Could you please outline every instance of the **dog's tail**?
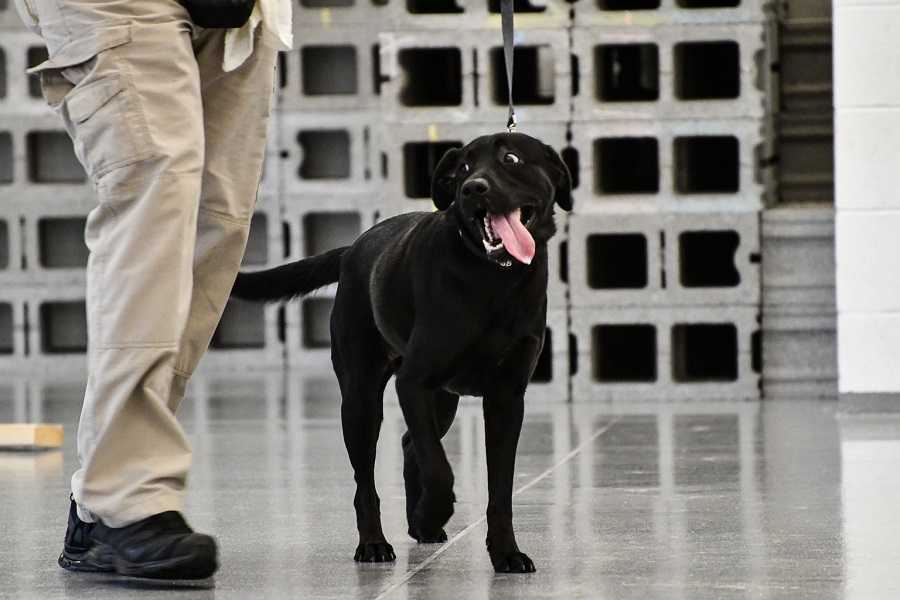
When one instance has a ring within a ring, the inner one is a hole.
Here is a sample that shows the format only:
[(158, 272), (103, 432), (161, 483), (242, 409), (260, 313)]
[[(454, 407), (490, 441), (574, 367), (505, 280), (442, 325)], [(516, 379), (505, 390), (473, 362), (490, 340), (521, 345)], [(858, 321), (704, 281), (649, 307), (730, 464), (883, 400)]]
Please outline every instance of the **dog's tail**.
[(335, 249), (322, 254), (270, 269), (261, 271), (246, 273), (239, 273), (231, 292), (232, 297), (257, 301), (268, 301), (289, 300), (308, 293), (339, 280), (341, 257), (350, 248), (348, 246)]

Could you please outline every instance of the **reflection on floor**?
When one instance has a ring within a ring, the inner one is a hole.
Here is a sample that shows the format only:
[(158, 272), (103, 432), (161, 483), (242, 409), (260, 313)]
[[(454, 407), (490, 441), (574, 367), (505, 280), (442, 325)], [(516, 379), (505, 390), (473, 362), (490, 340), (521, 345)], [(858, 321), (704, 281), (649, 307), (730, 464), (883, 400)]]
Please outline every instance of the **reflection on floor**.
[(406, 536), (399, 441), (404, 428), (396, 400), (388, 398), (376, 469), (386, 532), (399, 557), (394, 565), (357, 565), (351, 560), (356, 540), (352, 507), (353, 483), (341, 436), (337, 390), (332, 375), (272, 374), (197, 377), (180, 413), (195, 447), (187, 516), (196, 528), (217, 535), (224, 565), (214, 581), (170, 591), (155, 583), (67, 573), (54, 566), (63, 533), (69, 476), (74, 468), (73, 430), (80, 404), (82, 382), (0, 380), (0, 422), (29, 420), (67, 423), (67, 444), (63, 452), (0, 454), (0, 598), (383, 598), (594, 598), (603, 599), (840, 598), (885, 599), (900, 597), (900, 517), (895, 509), (900, 493), (900, 417), (836, 417), (834, 404), (816, 401), (714, 402), (573, 405), (529, 404), (518, 460), (515, 506), (519, 543), (538, 565), (536, 575), (494, 575), (484, 550), (486, 477), (480, 405), (475, 400), (463, 406), (445, 444), (456, 474), (457, 510), (447, 529), (452, 541), (443, 545), (417, 545)]

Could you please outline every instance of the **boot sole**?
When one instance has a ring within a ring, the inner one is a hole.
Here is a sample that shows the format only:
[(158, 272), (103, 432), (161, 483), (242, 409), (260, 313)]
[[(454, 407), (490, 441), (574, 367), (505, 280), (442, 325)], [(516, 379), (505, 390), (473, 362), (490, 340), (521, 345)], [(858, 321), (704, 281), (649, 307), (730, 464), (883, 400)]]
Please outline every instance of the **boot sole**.
[(188, 580), (207, 579), (218, 569), (217, 552), (215, 546), (200, 547), (188, 554), (162, 560), (137, 563), (128, 561), (117, 553), (113, 547), (100, 543), (95, 546), (97, 555), (104, 558), (96, 562), (109, 561), (117, 574), (125, 576), (155, 579), (175, 579)]
[(79, 553), (68, 552), (64, 550), (58, 558), (58, 565), (64, 569), (75, 572), (107, 573), (115, 571), (112, 562), (104, 561), (94, 552), (93, 549)]

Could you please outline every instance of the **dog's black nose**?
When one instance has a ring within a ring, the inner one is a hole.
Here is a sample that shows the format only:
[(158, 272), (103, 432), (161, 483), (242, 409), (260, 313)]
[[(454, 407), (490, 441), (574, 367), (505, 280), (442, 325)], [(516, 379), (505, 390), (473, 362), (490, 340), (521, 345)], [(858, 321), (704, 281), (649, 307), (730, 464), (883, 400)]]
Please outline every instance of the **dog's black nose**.
[(490, 186), (487, 180), (481, 177), (477, 177), (468, 180), (464, 183), (461, 190), (464, 197), (474, 196), (484, 196), (490, 190)]

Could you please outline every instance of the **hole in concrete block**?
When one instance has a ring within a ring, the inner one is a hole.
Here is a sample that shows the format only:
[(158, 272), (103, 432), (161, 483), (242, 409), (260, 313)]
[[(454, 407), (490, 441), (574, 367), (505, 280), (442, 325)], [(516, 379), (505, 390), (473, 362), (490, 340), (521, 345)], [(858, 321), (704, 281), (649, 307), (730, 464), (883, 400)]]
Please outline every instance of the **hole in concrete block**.
[(736, 193), (739, 189), (739, 144), (737, 138), (732, 136), (698, 136), (675, 138), (675, 180), (677, 193)]
[(345, 179), (350, 177), (351, 170), (350, 159), (350, 136), (347, 130), (307, 130), (299, 133), (297, 142), (301, 145), (303, 159), (299, 171), (300, 179)]
[(454, 14), (463, 13), (464, 9), (457, 5), (457, 0), (406, 0), (407, 11), (412, 14)]
[(659, 189), (659, 168), (658, 141), (654, 138), (604, 138), (594, 141), (595, 184), (596, 192), (601, 195), (612, 194), (631, 194), (656, 193)]
[[(546, 0), (542, 4), (540, 0), (536, 2), (533, 0), (514, 0), (513, 4), (514, 12), (517, 13), (538, 13), (546, 11)], [(501, 0), (488, 0), (488, 5), (490, 13), (501, 13)]]
[(0, 132), (0, 184), (5, 184), (12, 183), (14, 178), (13, 149), (13, 143), (11, 133), (7, 132)]
[(380, 44), (374, 44), (371, 48), (371, 57), (373, 86), (373, 91), (376, 96), (380, 96), (382, 85), (385, 80), (381, 74), (381, 61)]
[(645, 10), (656, 9), (660, 7), (660, 0), (597, 0), (597, 6), (602, 10), (608, 10), (612, 11), (619, 10)]
[[(513, 97), (515, 105), (548, 105), (553, 103), (555, 98), (555, 58), (552, 46), (545, 45), (541, 46), (517, 46), (514, 51)], [(507, 106), (509, 96), (503, 49), (498, 47), (492, 49), (490, 55), (494, 103)]]
[(323, 8), (346, 7), (354, 6), (355, 0), (300, 0), (301, 6), (311, 8)]
[(461, 53), (458, 48), (409, 48), (400, 51), (398, 57), (400, 67), (405, 71), (405, 85), (400, 95), (401, 103), (406, 106), (459, 106), (462, 102), (462, 72)]
[[(33, 46), (28, 48), (26, 58), (28, 68), (36, 66), (48, 59), (49, 55), (46, 47), (40, 46)], [(30, 97), (39, 98), (43, 97), (41, 89), (39, 76), (35, 75), (30, 75), (28, 81)]]
[(305, 256), (311, 256), (323, 253), (333, 249), (352, 244), (361, 233), (361, 218), (358, 212), (322, 212), (320, 213), (311, 213), (304, 216), (303, 225), (305, 244)]
[(8, 84), (7, 81), (7, 77), (6, 55), (4, 49), (0, 47), (0, 98), (5, 98), (8, 92), (7, 91)]
[(560, 258), (559, 273), (559, 278), (562, 283), (568, 283), (569, 269), (568, 241), (565, 240), (559, 243), (559, 254)]
[(578, 189), (580, 182), (580, 158), (578, 150), (572, 146), (568, 146), (562, 150), (560, 154), (563, 161), (569, 170), (573, 190)]
[(73, 302), (53, 302), (45, 303), (40, 306), (40, 314), (42, 346), (43, 353), (48, 354), (83, 353), (87, 348), (87, 324), (84, 300)]
[(257, 349), (265, 347), (265, 306), (259, 303), (230, 299), (225, 308), (224, 312), (211, 341), (210, 348), (218, 350), (233, 349)]
[(15, 351), (14, 344), (14, 335), (13, 314), (12, 305), (7, 303), (0, 303), (0, 354), (11, 354)]
[(310, 96), (323, 95), (349, 95), (356, 94), (358, 89), (357, 74), (357, 54), (355, 46), (304, 46), (301, 50), (302, 80), (303, 93)]
[(595, 46), (594, 53), (597, 98), (604, 101), (650, 101), (657, 100), (659, 96), (659, 52), (656, 44), (620, 44)]
[(711, 42), (683, 42), (675, 45), (675, 89), (677, 98), (686, 100), (705, 99), (720, 99), (737, 98), (740, 93), (740, 64), (738, 43), (731, 41), (713, 41)]
[(653, 382), (657, 379), (656, 328), (651, 324), (623, 324), (621, 325), (599, 325), (592, 328), (592, 358), (594, 380), (600, 382)]
[(30, 182), (36, 183), (82, 183), (86, 181), (86, 175), (74, 152), (71, 140), (65, 132), (55, 131), (38, 131), (28, 133), (26, 140)]
[(552, 333), (548, 327), (545, 333), (544, 344), (534, 372), (531, 378), (531, 382), (542, 383), (547, 383), (552, 381), (553, 377), (553, 356)]
[(722, 8), (735, 7), (740, 5), (740, 0), (676, 0), (676, 3), (679, 7), (689, 9), (718, 8)]
[(89, 251), (84, 241), (86, 218), (43, 218), (38, 221), (39, 258), (41, 266), (48, 268), (83, 268), (87, 266)]
[(672, 328), (672, 356), (674, 381), (679, 382), (736, 381), (738, 376), (738, 342), (736, 325), (728, 323), (723, 324), (678, 324)]
[(739, 285), (741, 280), (740, 274), (735, 265), (735, 255), (740, 242), (740, 235), (731, 229), (723, 231), (694, 231), (684, 232), (679, 235), (680, 280), (683, 287), (733, 287)]
[(304, 300), (302, 304), (303, 316), (303, 347), (311, 349), (330, 347), (330, 314), (335, 300), (328, 298), (309, 298)]
[(578, 371), (578, 354), (577, 337), (571, 333), (568, 336), (568, 349), (569, 371), (569, 375), (572, 376), (576, 375)]
[(268, 224), (267, 215), (260, 213), (255, 213), (252, 217), (248, 241), (242, 261), (242, 265), (265, 265), (268, 261)]
[(762, 346), (763, 342), (762, 337), (762, 332), (758, 330), (751, 335), (751, 349), (752, 353), (751, 360), (751, 367), (754, 372), (758, 374), (761, 373), (763, 364), (763, 357)]
[(287, 53), (279, 50), (277, 63), (278, 83), (279, 87), (282, 89), (286, 88), (288, 84), (288, 60)]
[(458, 141), (445, 141), (443, 142), (412, 142), (404, 145), (404, 171), (405, 193), (408, 198), (414, 199), (431, 197), (431, 185), (435, 168), (442, 157), (449, 149), (462, 147), (462, 143)]
[(0, 220), (0, 269), (6, 269), (9, 265), (9, 231), (7, 222), (4, 220)]
[(647, 241), (643, 234), (594, 234), (587, 238), (587, 265), (589, 286), (594, 289), (638, 289), (646, 287), (648, 282), (648, 264)]

